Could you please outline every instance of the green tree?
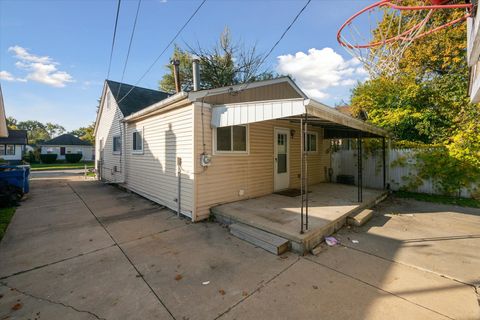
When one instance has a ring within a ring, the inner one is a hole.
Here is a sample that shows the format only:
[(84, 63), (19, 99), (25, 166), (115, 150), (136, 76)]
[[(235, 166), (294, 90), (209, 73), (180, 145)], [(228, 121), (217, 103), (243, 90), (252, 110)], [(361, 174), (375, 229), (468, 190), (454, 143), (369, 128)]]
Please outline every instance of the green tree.
[(45, 128), (46, 130), (49, 134), (49, 136), (53, 138), (54, 137), (62, 134), (66, 131), (64, 127), (58, 124), (54, 124), (49, 122), (45, 124)]
[(34, 144), (45, 141), (51, 139), (51, 137), (48, 131), (47, 130), (45, 125), (38, 121), (32, 120), (28, 120), (26, 121), (22, 121), (17, 123), (17, 128), (23, 130), (27, 130), (27, 134), (29, 143)]
[(12, 130), (18, 129), (17, 127), (17, 123), (18, 121), (14, 118), (10, 116), (11, 117), (7, 117), (6, 119), (7, 127), (10, 129), (14, 129)]
[(81, 127), (77, 129), (70, 132), (70, 134), (74, 135), (83, 140), (91, 143), (94, 144), (95, 140), (94, 135), (94, 131), (95, 123), (93, 122), (92, 124), (86, 127)]
[[(172, 60), (180, 60), (179, 72), (183, 91), (191, 91), (193, 86), (192, 65), (193, 57), (199, 60), (201, 73), (200, 80), (200, 89), (207, 89), (232, 85), (259, 80), (270, 79), (279, 76), (269, 70), (264, 70), (262, 65), (264, 56), (258, 53), (255, 46), (248, 48), (241, 43), (232, 41), (232, 37), (228, 28), (225, 28), (216, 44), (210, 48), (203, 47), (198, 43), (196, 47), (190, 46), (185, 50), (175, 45)], [(162, 91), (173, 92), (175, 89), (173, 70), (173, 66), (170, 64), (166, 66), (169, 72), (165, 74), (160, 82), (159, 86)]]

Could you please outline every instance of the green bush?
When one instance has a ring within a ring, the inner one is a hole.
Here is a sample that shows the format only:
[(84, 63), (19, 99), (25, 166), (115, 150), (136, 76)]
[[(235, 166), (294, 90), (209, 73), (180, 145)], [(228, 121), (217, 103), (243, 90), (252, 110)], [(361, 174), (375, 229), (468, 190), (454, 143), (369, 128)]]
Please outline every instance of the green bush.
[(41, 162), (47, 164), (51, 164), (56, 162), (57, 158), (57, 154), (41, 154), (40, 157)]
[(77, 153), (75, 154), (66, 154), (65, 157), (66, 161), (70, 163), (77, 163), (81, 160), (83, 155), (81, 153)]

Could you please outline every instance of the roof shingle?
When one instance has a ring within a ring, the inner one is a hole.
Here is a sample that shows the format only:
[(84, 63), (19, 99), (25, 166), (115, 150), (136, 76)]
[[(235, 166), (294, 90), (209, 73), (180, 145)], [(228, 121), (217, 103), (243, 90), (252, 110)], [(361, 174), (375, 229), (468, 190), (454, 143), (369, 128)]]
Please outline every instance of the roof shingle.
[[(144, 88), (134, 86), (109, 80), (106, 80), (107, 83), (118, 104), (121, 111), (125, 118), (131, 114), (141, 110), (151, 105), (167, 98), (172, 95), (165, 92)], [(127, 96), (123, 98), (126, 94)]]
[(71, 134), (62, 134), (62, 135), (47, 141), (41, 143), (41, 145), (56, 145), (54, 146), (63, 145), (84, 145), (89, 146), (92, 144), (87, 141), (82, 140), (75, 136)]

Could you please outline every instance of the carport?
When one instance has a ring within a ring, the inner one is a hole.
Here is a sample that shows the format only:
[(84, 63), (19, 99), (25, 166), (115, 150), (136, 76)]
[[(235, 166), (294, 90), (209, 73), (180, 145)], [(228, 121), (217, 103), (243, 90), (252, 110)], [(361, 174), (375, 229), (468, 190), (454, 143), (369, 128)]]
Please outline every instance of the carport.
[[(285, 237), (292, 241), (300, 242), (300, 251), (308, 250), (322, 240), (324, 236), (331, 233), (343, 225), (347, 216), (377, 202), (384, 197), (387, 186), (387, 144), (388, 132), (382, 129), (341, 113), (312, 99), (287, 99), (272, 101), (227, 104), (213, 106), (211, 126), (216, 128), (237, 125), (243, 125), (262, 121), (275, 120), (284, 121), (297, 126), (301, 139), (300, 145), (306, 146), (306, 138), (310, 128), (322, 128), (324, 133), (324, 139), (357, 139), (358, 167), (355, 206), (338, 210), (331, 216), (332, 211), (325, 208), (319, 208), (318, 204), (328, 202), (320, 190), (330, 187), (335, 188), (335, 184), (310, 185), (308, 180), (309, 164), (309, 154), (305, 146), (300, 152), (300, 191), (298, 197), (292, 197), (285, 206), (290, 208), (294, 206), (299, 210), (293, 210), (298, 218), (298, 224), (297, 234), (293, 235), (291, 231), (286, 233), (273, 223), (257, 223), (253, 220), (248, 221), (242, 218), (242, 223), (249, 224), (257, 228)], [(364, 200), (364, 194), (362, 170), (362, 140), (371, 138), (380, 138), (382, 142), (383, 168), (383, 190), (368, 190), (369, 196)], [(233, 204), (225, 204), (212, 209), (215, 214), (232, 222), (237, 221), (240, 213), (233, 210)], [(316, 222), (314, 227), (311, 231), (311, 220), (312, 200), (317, 203), (315, 207), (315, 218), (328, 221), (320, 225)], [(351, 193), (353, 186), (341, 189), (348, 193), (343, 201), (338, 203), (352, 205)], [(237, 204), (245, 204), (246, 210), (254, 199), (238, 201)], [(275, 206), (270, 208), (270, 217), (276, 214), (280, 208)], [(326, 217), (321, 217), (324, 212)]]

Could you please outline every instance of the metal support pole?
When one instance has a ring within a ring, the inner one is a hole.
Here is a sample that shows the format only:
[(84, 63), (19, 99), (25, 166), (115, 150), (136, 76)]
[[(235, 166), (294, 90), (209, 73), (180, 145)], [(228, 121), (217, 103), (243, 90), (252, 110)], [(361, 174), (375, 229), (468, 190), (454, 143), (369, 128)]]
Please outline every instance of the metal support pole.
[(363, 181), (362, 154), (362, 143), (361, 134), (357, 139), (357, 151), (358, 171), (357, 181), (358, 185), (358, 202), (362, 203), (363, 199)]
[[(308, 148), (303, 148), (303, 150), (305, 154), (304, 158), (305, 162), (305, 189), (305, 214), (306, 212), (305, 221), (305, 229), (308, 230), (308, 226), (309, 218), (308, 214), (309, 208), (308, 184)], [(308, 144), (308, 114), (305, 114), (305, 122), (304, 129), (305, 131), (304, 140), (305, 138)]]
[(178, 182), (177, 199), (177, 203), (178, 207), (177, 212), (178, 217), (180, 217), (181, 213), (181, 173), (182, 159), (179, 157), (177, 157), (177, 168)]
[(300, 179), (301, 199), (301, 223), (300, 234), (304, 234), (304, 223), (303, 218), (304, 204), (303, 183), (303, 166), (304, 154), (303, 150), (304, 146), (303, 123), (303, 118), (301, 118), (300, 121), (300, 144), (301, 164)]
[(385, 191), (386, 187), (386, 141), (384, 136), (382, 139), (382, 145), (383, 169), (383, 188)]

